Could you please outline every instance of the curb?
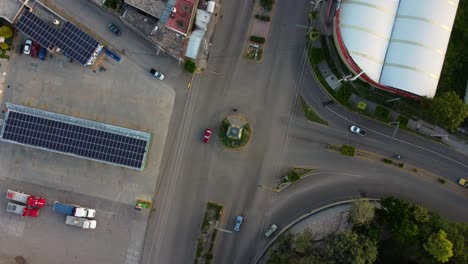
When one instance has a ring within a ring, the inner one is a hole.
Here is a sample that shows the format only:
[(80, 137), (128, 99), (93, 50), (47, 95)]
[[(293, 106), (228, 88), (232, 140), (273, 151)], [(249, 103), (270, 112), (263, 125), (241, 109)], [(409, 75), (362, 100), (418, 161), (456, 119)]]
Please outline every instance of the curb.
[[(253, 263), (258, 264), (265, 254), (269, 249), (274, 242), (284, 233), (286, 232), (293, 226), (304, 219), (312, 215), (320, 212), (324, 210), (332, 208), (336, 206), (352, 203), (354, 199), (351, 200), (346, 200), (333, 203), (326, 205), (310, 211), (300, 216), (291, 222), (279, 232), (277, 234), (266, 246), (255, 261), (256, 262)], [(380, 199), (376, 198), (362, 198), (362, 199), (375, 202), (376, 201), (380, 201)]]

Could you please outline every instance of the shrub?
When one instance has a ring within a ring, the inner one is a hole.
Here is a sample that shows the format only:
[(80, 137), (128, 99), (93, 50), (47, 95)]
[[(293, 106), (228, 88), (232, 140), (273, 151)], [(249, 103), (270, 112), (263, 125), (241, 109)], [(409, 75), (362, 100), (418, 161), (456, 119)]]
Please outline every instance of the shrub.
[(187, 60), (184, 65), (184, 69), (192, 73), (194, 73), (196, 69), (196, 63), (191, 60)]
[(446, 180), (442, 178), (438, 178), (438, 182), (442, 184), (446, 183)]
[(118, 5), (122, 3), (121, 2), (120, 0), (107, 0), (104, 2), (104, 6), (112, 9), (117, 9)]
[(269, 11), (272, 10), (274, 4), (274, 0), (260, 0), (260, 3), (262, 7)]
[(388, 164), (392, 164), (394, 162), (392, 160), (387, 158), (383, 158), (382, 160), (383, 162)]
[(257, 43), (262, 44), (265, 42), (265, 38), (258, 36), (252, 36), (254, 35), (250, 36), (250, 40), (253, 42)]
[(353, 157), (355, 154), (355, 148), (351, 146), (346, 145), (342, 145), (341, 150), (341, 154), (347, 156)]
[(397, 165), (401, 168), (404, 168), (404, 163), (400, 163)]
[(300, 179), (299, 173), (298, 175), (294, 170), (291, 170), (288, 174), (287, 176), (290, 182), (294, 182)]
[(255, 18), (260, 20), (269, 22), (270, 21), (270, 17), (265, 15), (256, 14), (255, 17)]
[(388, 122), (389, 118), (389, 115), (390, 111), (382, 106), (378, 105), (376, 108), (375, 113), (374, 113), (376, 118), (379, 120), (384, 122)]
[(4, 42), (2, 43), (0, 43), (0, 49), (5, 50), (9, 49), (8, 48), (8, 44)]
[(11, 38), (13, 35), (13, 31), (9, 26), (3, 25), (0, 28), (0, 36), (4, 37), (6, 39)]

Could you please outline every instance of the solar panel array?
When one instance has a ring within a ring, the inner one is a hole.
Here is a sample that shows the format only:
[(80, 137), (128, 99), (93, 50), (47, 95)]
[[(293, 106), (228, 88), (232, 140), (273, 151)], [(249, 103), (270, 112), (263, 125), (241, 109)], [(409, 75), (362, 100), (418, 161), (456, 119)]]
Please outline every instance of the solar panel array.
[(27, 10), (25, 10), (19, 19), (16, 24), (17, 29), (26, 34), (43, 46), (49, 49), (56, 47), (60, 48), (67, 56), (70, 56), (84, 65), (89, 61), (100, 44), (100, 43), (71, 23), (67, 22), (59, 29), (50, 25), (43, 20)]
[(141, 170), (143, 169), (147, 145), (148, 141), (132, 137), (77, 125), (18, 112), (9, 111), (4, 122), (4, 128), (1, 136), (3, 140), (11, 141), (22, 144), (68, 154), (79, 156), (84, 158), (96, 160)]

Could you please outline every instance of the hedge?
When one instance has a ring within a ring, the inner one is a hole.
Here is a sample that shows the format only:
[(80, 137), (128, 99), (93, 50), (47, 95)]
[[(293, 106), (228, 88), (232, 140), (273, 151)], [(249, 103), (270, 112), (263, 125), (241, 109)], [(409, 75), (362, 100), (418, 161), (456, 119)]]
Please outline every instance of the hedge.
[(253, 42), (257, 43), (262, 44), (265, 42), (265, 38), (258, 36), (252, 36), (254, 35), (250, 36), (250, 40)]

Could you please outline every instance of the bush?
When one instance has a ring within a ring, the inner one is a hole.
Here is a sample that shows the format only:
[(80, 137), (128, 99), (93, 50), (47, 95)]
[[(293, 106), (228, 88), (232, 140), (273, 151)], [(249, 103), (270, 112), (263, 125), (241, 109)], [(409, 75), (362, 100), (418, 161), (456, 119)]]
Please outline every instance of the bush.
[(388, 164), (392, 164), (394, 162), (392, 160), (387, 158), (383, 158), (382, 160), (383, 162)]
[(274, 0), (260, 0), (260, 3), (262, 7), (269, 11), (272, 10), (274, 4)]
[(187, 60), (184, 65), (184, 69), (192, 73), (194, 73), (197, 67), (196, 68), (196, 63), (191, 60)]
[(11, 38), (13, 35), (13, 30), (8, 26), (4, 25), (0, 27), (0, 36), (4, 37), (6, 39)]
[(374, 113), (376, 118), (379, 120), (384, 122), (388, 122), (389, 120), (389, 115), (390, 111), (387, 109), (379, 105), (376, 108), (375, 113)]
[(119, 5), (120, 3), (121, 5), (121, 1), (119, 0), (107, 0), (104, 2), (104, 6), (112, 9), (117, 9)]
[(292, 182), (294, 182), (300, 179), (299, 173), (298, 175), (294, 170), (294, 169), (290, 171), (287, 176), (289, 181)]
[(255, 18), (260, 20), (269, 22), (270, 21), (270, 17), (265, 15), (256, 14), (255, 17)]
[(8, 44), (4, 42), (2, 43), (0, 43), (0, 49), (5, 50), (9, 49), (8, 48)]
[(355, 148), (351, 146), (346, 145), (342, 145), (341, 150), (341, 154), (347, 156), (353, 157), (355, 154)]
[(438, 178), (438, 182), (442, 184), (446, 183), (446, 180), (442, 178)]
[(401, 168), (404, 168), (404, 163), (400, 163), (397, 165)]
[(258, 36), (252, 36), (254, 35), (250, 36), (250, 40), (253, 42), (257, 43), (262, 44), (265, 42), (265, 38)]

